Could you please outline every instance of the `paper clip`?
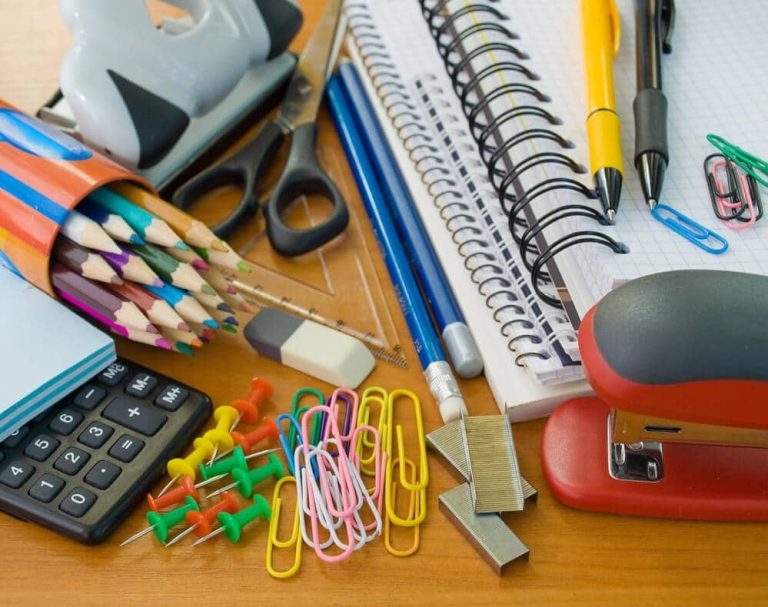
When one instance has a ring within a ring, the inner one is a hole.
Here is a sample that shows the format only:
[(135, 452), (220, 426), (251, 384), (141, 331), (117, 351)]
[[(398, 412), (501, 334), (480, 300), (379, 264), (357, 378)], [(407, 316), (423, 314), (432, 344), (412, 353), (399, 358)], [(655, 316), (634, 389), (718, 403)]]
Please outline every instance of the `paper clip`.
[[(337, 422), (337, 426), (340, 430), (341, 445), (349, 452), (349, 446), (351, 442), (351, 438), (357, 423), (359, 403), (359, 398), (356, 392), (347, 388), (339, 387), (334, 390), (327, 403), (330, 414), (336, 418)], [(323, 439), (329, 438), (329, 427), (325, 425), (323, 431)], [(339, 423), (341, 413), (343, 408), (343, 421)]]
[[(397, 482), (387, 483), (386, 497), (388, 501), (387, 511), (383, 521), (385, 549), (394, 556), (409, 556), (415, 553), (420, 544), (420, 523), (426, 513), (426, 491), (408, 491), (407, 515), (405, 519), (393, 515), (389, 506), (390, 500), (392, 504), (397, 503), (399, 490)], [(399, 548), (394, 545), (394, 533), (393, 526), (412, 530), (413, 536), (412, 544), (404, 548)], [(396, 459), (393, 463), (393, 467), (406, 468), (410, 470), (412, 477), (416, 475), (415, 466), (412, 461)], [(404, 521), (406, 525), (401, 525), (399, 521)]]
[(722, 154), (716, 153), (707, 157), (704, 162), (704, 169), (713, 209), (716, 216), (720, 219), (731, 229), (743, 229), (752, 225), (763, 216), (762, 204), (756, 180), (751, 176), (738, 169), (736, 165)]
[[(300, 524), (301, 512), (298, 488), (295, 476), (285, 476), (277, 481), (273, 489), (272, 512), (269, 527), (266, 554), (266, 569), (271, 576), (277, 578), (285, 578), (293, 576), (299, 570), (301, 562), (302, 542), (300, 531)], [(280, 497), (282, 486), (292, 482), (296, 491), (296, 501), (290, 533), (286, 539), (279, 538), (283, 501)], [(285, 550), (293, 550), (293, 559), (285, 569), (276, 569), (274, 562), (276, 549)]]
[(385, 437), (385, 432), (387, 417), (387, 390), (377, 386), (372, 386), (365, 389), (362, 395), (358, 412), (358, 428), (365, 426), (372, 426), (377, 430), (379, 440), (371, 441), (366, 432), (359, 433), (355, 443), (355, 453), (357, 465), (363, 475), (375, 476), (376, 470), (370, 466), (375, 460), (377, 452), (382, 453), (381, 437)]
[[(304, 413), (313, 406), (325, 403), (325, 398), (321, 391), (317, 389), (309, 387), (305, 387), (296, 391), (292, 399), (291, 413), (298, 421)], [(312, 433), (309, 440), (311, 444), (317, 444), (320, 440), (322, 429), (322, 413), (318, 413), (313, 421)], [(311, 405), (301, 404), (301, 403), (310, 396), (314, 401)], [(295, 440), (290, 443), (292, 453), (296, 445)]]
[(728, 249), (728, 243), (726, 239), (666, 204), (658, 203), (651, 212), (652, 216), (661, 223), (706, 252), (713, 254), (722, 254)]
[(393, 428), (397, 441), (397, 451), (399, 459), (407, 459), (405, 455), (405, 443), (402, 424), (395, 424), (395, 405), (397, 400), (403, 398), (410, 400), (413, 412), (418, 453), (418, 465), (417, 474), (414, 481), (409, 480), (401, 467), (399, 478), (401, 485), (411, 491), (425, 490), (428, 483), (428, 465), (425, 435), (423, 425), (420, 400), (414, 392), (404, 389), (397, 389), (389, 392), (387, 408), (387, 426), (385, 450), (391, 460), (393, 449)]
[(746, 151), (718, 135), (712, 134), (708, 134), (706, 138), (716, 149), (745, 172), (764, 186), (768, 187), (768, 162), (751, 153)]

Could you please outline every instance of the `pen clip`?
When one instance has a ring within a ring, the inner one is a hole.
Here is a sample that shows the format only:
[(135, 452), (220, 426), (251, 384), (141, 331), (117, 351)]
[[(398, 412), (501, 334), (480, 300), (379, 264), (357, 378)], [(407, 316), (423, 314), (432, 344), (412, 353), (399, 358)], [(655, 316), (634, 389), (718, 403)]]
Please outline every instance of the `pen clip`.
[(663, 53), (668, 54), (672, 52), (671, 39), (674, 28), (675, 20), (675, 9), (674, 0), (662, 0), (661, 7), (661, 15), (662, 35), (661, 40)]
[(619, 54), (621, 39), (621, 17), (617, 6), (615, 0), (609, 0), (608, 7), (608, 15), (613, 46), (614, 57)]

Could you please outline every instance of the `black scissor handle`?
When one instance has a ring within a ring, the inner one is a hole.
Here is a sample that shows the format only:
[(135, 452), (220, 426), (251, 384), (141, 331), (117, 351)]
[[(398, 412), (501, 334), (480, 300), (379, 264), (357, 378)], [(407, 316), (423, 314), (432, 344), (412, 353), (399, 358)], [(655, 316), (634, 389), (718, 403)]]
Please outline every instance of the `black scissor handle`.
[(221, 162), (199, 173), (175, 192), (172, 198), (172, 204), (187, 211), (204, 196), (217, 188), (225, 186), (233, 186), (241, 190), (242, 195), (232, 212), (224, 219), (211, 229), (221, 239), (227, 239), (237, 226), (248, 217), (258, 212), (259, 204), (257, 189), (265, 168), (273, 159), (284, 137), (282, 129), (275, 122), (267, 122), (254, 138), (241, 149)]
[[(273, 248), (279, 253), (286, 256), (297, 256), (316, 249), (325, 244), (344, 231), (349, 223), (349, 213), (345, 202), (336, 185), (319, 164), (316, 153), (316, 142), (317, 128), (315, 123), (306, 123), (296, 128), (285, 168), (264, 209), (268, 237)], [(315, 194), (331, 201), (332, 209), (326, 220), (319, 224), (306, 229), (295, 229), (288, 226), (283, 220), (282, 216), (287, 207), (299, 196)]]

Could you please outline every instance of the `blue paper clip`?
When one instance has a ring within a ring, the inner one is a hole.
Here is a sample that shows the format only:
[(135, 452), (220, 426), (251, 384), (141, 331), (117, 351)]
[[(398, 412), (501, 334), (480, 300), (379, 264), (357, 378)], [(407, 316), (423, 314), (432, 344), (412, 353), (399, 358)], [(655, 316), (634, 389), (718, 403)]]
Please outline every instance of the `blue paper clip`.
[(728, 243), (726, 239), (666, 204), (658, 203), (651, 212), (652, 216), (664, 225), (677, 233), (690, 242), (707, 252), (713, 254), (723, 254), (728, 248)]

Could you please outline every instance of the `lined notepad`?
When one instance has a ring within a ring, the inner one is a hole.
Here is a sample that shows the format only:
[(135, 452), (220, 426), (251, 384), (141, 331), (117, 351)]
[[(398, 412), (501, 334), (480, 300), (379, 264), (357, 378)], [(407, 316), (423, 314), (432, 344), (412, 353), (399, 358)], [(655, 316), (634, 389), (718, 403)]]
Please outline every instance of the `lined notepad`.
[(72, 390), (77, 388), (116, 358), (114, 342), (108, 335), (95, 328), (66, 307), (0, 264), (0, 390), (0, 441)]

